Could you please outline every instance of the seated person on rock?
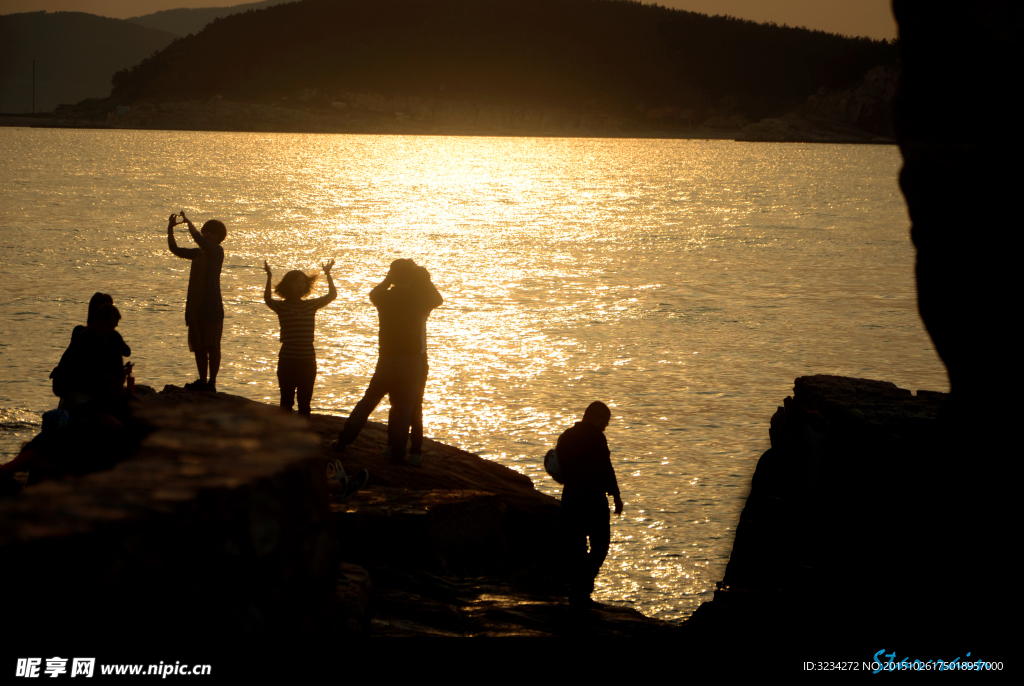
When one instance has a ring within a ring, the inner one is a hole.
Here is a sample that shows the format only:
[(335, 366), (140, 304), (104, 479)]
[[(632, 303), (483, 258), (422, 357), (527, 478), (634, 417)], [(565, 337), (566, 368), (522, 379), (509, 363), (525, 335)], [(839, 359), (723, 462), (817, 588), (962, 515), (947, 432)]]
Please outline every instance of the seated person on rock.
[[(88, 307), (87, 326), (78, 325), (73, 328), (70, 344), (63, 354), (57, 367), (51, 372), (50, 377), (53, 381), (53, 392), (61, 399), (59, 407), (73, 407), (83, 400), (76, 392), (73, 376), (77, 367), (77, 358), (84, 347), (88, 345), (85, 340), (91, 337), (90, 330), (95, 332), (98, 327), (97, 314), (104, 305), (113, 305), (113, 298), (109, 294), (97, 292), (91, 297)], [(131, 350), (116, 330), (110, 335), (111, 346), (117, 349), (122, 357), (131, 357)]]
[(116, 329), (121, 318), (118, 309), (109, 303), (98, 307), (86, 327), (76, 327), (71, 342), (51, 376), (54, 380), (54, 390), (61, 398), (59, 407), (68, 411), (73, 416), (83, 419), (96, 419), (109, 427), (119, 427), (126, 412), (127, 392), (124, 385), (131, 366), (123, 364), (123, 355), (131, 352)]

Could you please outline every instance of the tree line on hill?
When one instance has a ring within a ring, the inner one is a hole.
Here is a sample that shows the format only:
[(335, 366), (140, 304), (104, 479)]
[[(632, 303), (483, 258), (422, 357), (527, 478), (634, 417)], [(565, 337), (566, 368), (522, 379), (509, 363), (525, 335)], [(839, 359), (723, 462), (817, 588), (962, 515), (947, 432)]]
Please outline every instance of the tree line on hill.
[(162, 51), (114, 75), (112, 98), (118, 103), (220, 97), (268, 104), (306, 92), (332, 93), (367, 92), (503, 104), (600, 110), (617, 116), (636, 117), (653, 108), (674, 106), (702, 112), (740, 112), (755, 119), (787, 112), (821, 89), (839, 90), (857, 83), (871, 67), (896, 64), (896, 46), (888, 42), (699, 14), (623, 0), (307, 0), (218, 18), (198, 34), (176, 40)]
[(164, 10), (141, 16), (131, 17), (125, 20), (135, 24), (169, 32), (177, 36), (184, 36), (201, 31), (206, 25), (215, 20), (236, 13), (261, 9), (275, 5), (290, 2), (295, 0), (261, 0), (263, 1), (232, 6), (201, 8), (180, 8)]

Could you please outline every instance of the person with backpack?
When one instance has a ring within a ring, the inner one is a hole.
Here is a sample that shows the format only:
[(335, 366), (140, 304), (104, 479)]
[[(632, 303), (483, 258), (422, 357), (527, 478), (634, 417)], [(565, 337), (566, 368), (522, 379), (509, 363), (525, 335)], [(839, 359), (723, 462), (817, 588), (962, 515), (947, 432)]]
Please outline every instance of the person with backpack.
[(589, 597), (594, 589), (595, 580), (606, 557), (610, 546), (610, 513), (606, 495), (613, 496), (616, 515), (621, 515), (624, 508), (604, 431), (610, 422), (611, 412), (607, 405), (596, 400), (587, 407), (582, 420), (561, 434), (555, 448), (559, 475), (564, 485), (561, 502), (568, 521), (572, 545), (568, 555), (569, 601), (574, 608), (586, 609), (600, 606)]

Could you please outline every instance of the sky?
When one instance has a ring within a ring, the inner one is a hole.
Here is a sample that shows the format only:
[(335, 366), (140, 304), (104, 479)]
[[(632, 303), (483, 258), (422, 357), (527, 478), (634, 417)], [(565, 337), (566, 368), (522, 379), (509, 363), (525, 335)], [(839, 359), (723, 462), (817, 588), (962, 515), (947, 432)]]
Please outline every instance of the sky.
[[(769, 21), (854, 36), (866, 36), (878, 39), (896, 38), (896, 26), (891, 9), (891, 0), (661, 0), (655, 4), (713, 15), (722, 14), (762, 22)], [(0, 0), (0, 14), (45, 10), (50, 11), (78, 11), (118, 18), (138, 16), (161, 10), (183, 7), (212, 7), (245, 4), (253, 0)]]

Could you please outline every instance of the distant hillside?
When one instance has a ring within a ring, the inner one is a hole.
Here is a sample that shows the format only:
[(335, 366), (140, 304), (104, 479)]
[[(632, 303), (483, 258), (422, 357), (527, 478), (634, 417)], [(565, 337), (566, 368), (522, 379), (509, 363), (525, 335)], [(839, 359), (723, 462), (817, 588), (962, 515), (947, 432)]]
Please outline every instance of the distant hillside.
[(240, 12), (261, 9), (295, 0), (263, 0), (265, 1), (226, 7), (202, 8), (181, 8), (161, 11), (146, 15), (129, 18), (125, 21), (169, 32), (178, 36), (185, 36), (199, 32), (208, 24), (216, 19)]
[(169, 45), (175, 37), (169, 33), (123, 21), (77, 12), (34, 12), (0, 16), (0, 112), (19, 113), (32, 111), (32, 61), (35, 60), (35, 108), (37, 112), (51, 111), (57, 104), (77, 102), (86, 98), (105, 98), (111, 93), (111, 75), (136, 63)]
[(895, 129), (894, 110), (900, 75), (899, 70), (892, 67), (880, 66), (868, 72), (862, 82), (850, 89), (830, 93), (822, 92), (809, 96), (808, 101), (781, 117), (768, 118), (746, 126), (740, 136), (740, 140), (783, 142), (800, 141), (809, 142), (880, 142), (895, 143)]
[(177, 40), (161, 53), (115, 75), (114, 99), (121, 104), (205, 99), (218, 96), (234, 101), (271, 104), (287, 99), (325, 108), (352, 93), (373, 93), (512, 106), (584, 109), (637, 120), (668, 107), (688, 120), (716, 116), (744, 116), (754, 120), (786, 113), (821, 88), (838, 91), (858, 83), (873, 66), (896, 63), (896, 47), (889, 43), (698, 14), (620, 0), (307, 0), (219, 18), (195, 36)]

